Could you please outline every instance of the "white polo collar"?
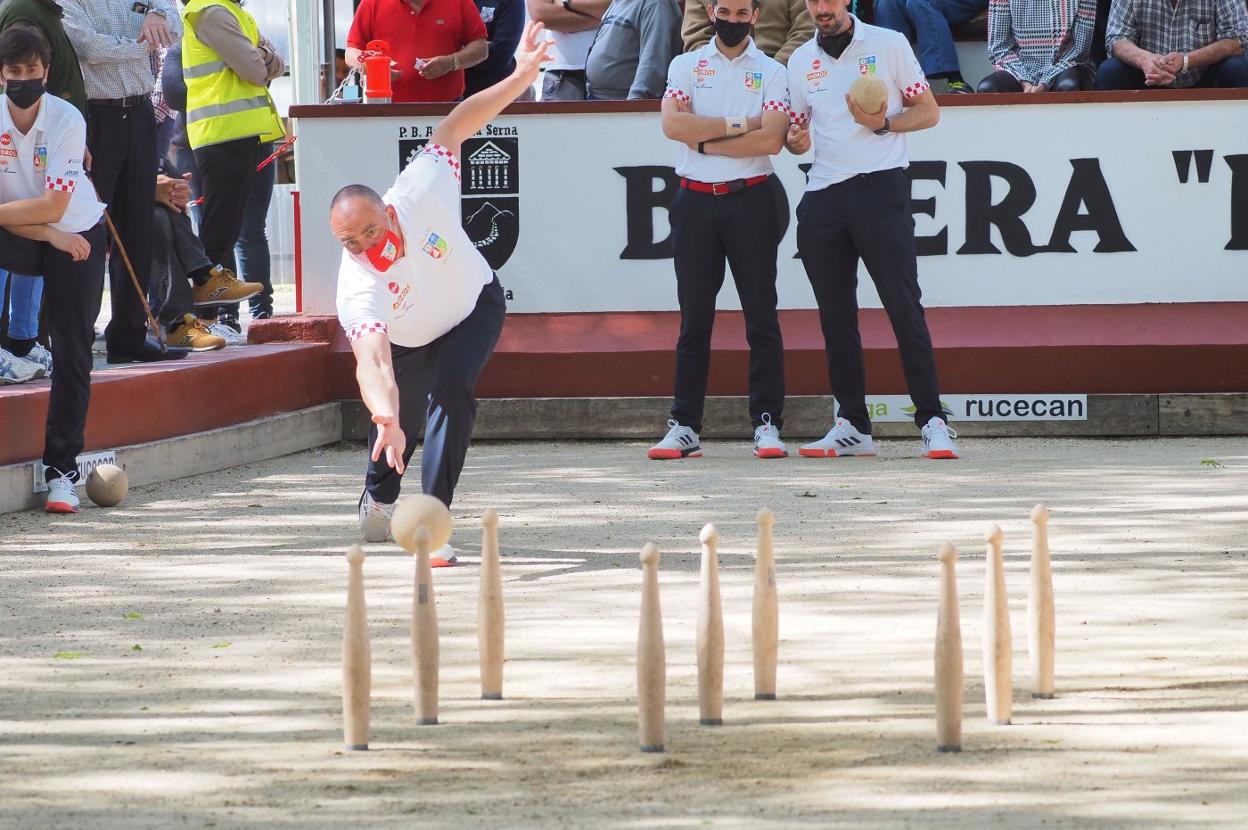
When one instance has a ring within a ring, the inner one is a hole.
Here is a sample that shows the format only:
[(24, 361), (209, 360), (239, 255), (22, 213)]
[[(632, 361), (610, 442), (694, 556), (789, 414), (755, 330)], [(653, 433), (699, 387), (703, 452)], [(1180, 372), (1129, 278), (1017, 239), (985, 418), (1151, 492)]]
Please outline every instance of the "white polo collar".
[[(28, 136), (35, 132), (46, 132), (45, 128), (48, 110), (47, 101), (49, 95), (46, 91), (40, 100), (39, 111), (30, 132), (25, 134)], [(20, 134), (12, 117), (8, 97), (4, 96), (2, 119), (2, 123), (5, 128), (10, 128), (15, 132)]]
[(731, 64), (748, 57), (757, 58), (762, 53), (757, 48), (752, 37), (747, 37), (747, 45), (741, 54), (734, 59), (730, 59), (720, 51), (716, 45), (716, 37), (712, 36), (711, 40), (697, 51), (698, 57), (709, 59), (714, 58)]

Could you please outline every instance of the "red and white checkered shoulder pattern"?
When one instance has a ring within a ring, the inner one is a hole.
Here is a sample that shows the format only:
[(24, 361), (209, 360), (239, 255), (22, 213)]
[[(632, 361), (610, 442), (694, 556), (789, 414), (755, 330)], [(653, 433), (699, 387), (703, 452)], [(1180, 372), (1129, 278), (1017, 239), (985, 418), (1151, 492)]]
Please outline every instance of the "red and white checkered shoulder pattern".
[(375, 321), (354, 324), (345, 331), (349, 342), (354, 342), (367, 335), (379, 333), (382, 334), (388, 334), (388, 326), (383, 322)]
[(76, 180), (69, 178), (47, 176), (46, 179), (46, 186), (48, 190), (68, 193), (72, 194), (75, 190), (76, 184)]
[(664, 94), (663, 98), (671, 98), (690, 105), (691, 99), (687, 93), (673, 86), (668, 86)]
[(762, 111), (771, 111), (782, 112), (787, 114), (791, 112), (790, 108), (786, 102), (772, 99), (765, 102), (762, 107)]
[(461, 180), (460, 161), (447, 147), (434, 143), (427, 143), (421, 153), (429, 155), (440, 161), (445, 160), (447, 164), (453, 173), (457, 181)]
[(925, 80), (923, 80), (907, 86), (902, 91), (903, 97), (908, 100), (912, 99), (926, 92), (930, 89), (930, 84)]
[(800, 127), (805, 127), (809, 125), (810, 121), (810, 115), (807, 113), (801, 113), (790, 108), (788, 111), (789, 113), (791, 123)]

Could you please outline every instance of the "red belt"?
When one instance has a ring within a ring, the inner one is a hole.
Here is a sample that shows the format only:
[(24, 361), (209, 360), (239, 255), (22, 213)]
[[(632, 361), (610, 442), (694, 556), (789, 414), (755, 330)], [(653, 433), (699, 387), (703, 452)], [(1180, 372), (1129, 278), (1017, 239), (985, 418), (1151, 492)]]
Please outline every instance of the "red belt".
[(771, 174), (765, 174), (757, 176), (725, 182), (708, 183), (692, 180), (682, 177), (679, 186), (696, 192), (709, 193), (716, 196), (722, 196), (737, 192), (764, 182), (769, 179)]

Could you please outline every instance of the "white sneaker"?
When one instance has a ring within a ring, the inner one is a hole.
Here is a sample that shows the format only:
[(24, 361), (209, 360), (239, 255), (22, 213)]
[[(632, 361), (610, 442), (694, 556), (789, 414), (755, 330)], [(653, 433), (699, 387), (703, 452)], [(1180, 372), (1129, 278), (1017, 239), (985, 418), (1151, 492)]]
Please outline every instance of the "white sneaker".
[(41, 344), (36, 343), (24, 359), (37, 364), (43, 368), (43, 377), (48, 378), (52, 377), (53, 365), (53, 357), (51, 352)]
[(762, 413), (763, 424), (755, 428), (753, 447), (753, 455), (758, 458), (782, 458), (787, 456), (787, 450), (784, 443), (781, 439), (779, 429), (771, 423), (771, 417), (769, 413)]
[(458, 565), (458, 560), (457, 551), (448, 543), (430, 554), (430, 564), (432, 568), (451, 567)]
[(77, 513), (81, 502), (74, 490), (78, 474), (75, 469), (68, 474), (47, 481), (48, 493), (44, 511), (48, 513), (67, 514)]
[(372, 543), (386, 542), (391, 540), (391, 521), (395, 508), (395, 504), (386, 504), (375, 501), (366, 489), (362, 494), (359, 504), (359, 525), (366, 541)]
[(7, 384), (18, 384), (30, 381), (43, 376), (44, 370), (42, 366), (29, 360), (15, 356), (6, 350), (0, 348), (0, 385)]
[(876, 449), (871, 436), (861, 433), (847, 420), (839, 418), (823, 439), (800, 447), (799, 452), (802, 456), (809, 457), (826, 458), (848, 456), (876, 456)]
[(668, 419), (669, 431), (661, 441), (649, 449), (648, 458), (656, 460), (669, 459), (676, 459), (688, 457), (702, 457), (698, 434), (688, 427), (681, 425), (674, 420)]
[(959, 459), (958, 449), (952, 438), (957, 438), (957, 433), (947, 425), (945, 421), (938, 417), (932, 417), (921, 430), (924, 449), (922, 455), (931, 459)]
[(248, 342), (246, 334), (242, 333), (226, 323), (217, 322), (207, 326), (208, 331), (212, 334), (223, 338), (228, 346), (247, 345)]

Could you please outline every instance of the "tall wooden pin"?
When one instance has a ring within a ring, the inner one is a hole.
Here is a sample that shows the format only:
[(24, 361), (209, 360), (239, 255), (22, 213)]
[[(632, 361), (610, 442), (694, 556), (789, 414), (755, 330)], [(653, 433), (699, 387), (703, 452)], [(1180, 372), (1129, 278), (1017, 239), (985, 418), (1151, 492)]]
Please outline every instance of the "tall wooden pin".
[(753, 651), (755, 700), (775, 700), (778, 648), (778, 605), (773, 540), (774, 514), (765, 507), (757, 512), (756, 519), (759, 529), (753, 597), (752, 641)]
[(481, 695), (482, 700), (501, 700), (503, 695), (504, 631), (504, 607), (501, 580), (498, 535), (498, 516), (494, 510), (487, 510), (483, 516), (483, 533), (478, 610), (478, 624)]
[(1028, 605), (1029, 628), (1028, 633), (1029, 657), (1033, 698), (1053, 699), (1055, 691), (1054, 669), (1055, 651), (1055, 616), (1050, 555), (1047, 530), (1049, 511), (1043, 504), (1037, 504), (1030, 514), (1034, 526), (1032, 553), (1030, 565), (1030, 591)]
[(1002, 554), (1003, 534), (999, 526), (993, 524), (985, 531), (985, 539), (987, 543), (984, 598), (983, 662), (987, 717), (991, 724), (1010, 724), (1012, 709), (1012, 642)]
[(422, 725), (433, 725), (438, 724), (439, 642), (435, 601), (430, 562), (430, 534), (427, 528), (419, 527), (415, 533), (415, 572), (411, 626), (411, 634), (415, 700), (418, 723)]
[(935, 667), (935, 691), (937, 746), (938, 752), (960, 752), (963, 701), (964, 695), (964, 666), (956, 576), (957, 551), (951, 543), (944, 543), (938, 554), (941, 571), (934, 659)]
[(698, 690), (700, 725), (722, 725), (724, 653), (724, 632), (719, 577), (717, 549), (719, 534), (714, 525), (706, 524), (699, 535), (702, 547), (697, 636)]
[(371, 657), (363, 576), (364, 550), (358, 545), (352, 545), (345, 556), (349, 565), (345, 622), (342, 645), (342, 687), (344, 742), (348, 750), (368, 750), (369, 740), (371, 681)]
[(644, 753), (664, 752), (665, 729), (666, 662), (658, 579), (659, 551), (655, 545), (648, 543), (643, 548), (640, 557), (643, 572), (641, 605), (637, 651), (637, 674), (640, 750)]

